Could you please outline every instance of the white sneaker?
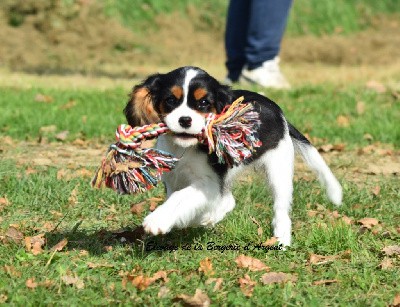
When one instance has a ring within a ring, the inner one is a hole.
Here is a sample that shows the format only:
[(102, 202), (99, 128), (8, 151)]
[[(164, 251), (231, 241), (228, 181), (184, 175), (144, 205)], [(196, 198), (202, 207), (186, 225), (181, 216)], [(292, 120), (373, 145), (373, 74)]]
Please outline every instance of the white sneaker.
[(275, 57), (274, 59), (266, 61), (259, 67), (250, 71), (246, 68), (243, 69), (240, 78), (240, 83), (245, 82), (259, 85), (263, 87), (282, 89), (289, 89), (290, 85), (286, 79), (281, 72), (279, 66), (279, 57)]

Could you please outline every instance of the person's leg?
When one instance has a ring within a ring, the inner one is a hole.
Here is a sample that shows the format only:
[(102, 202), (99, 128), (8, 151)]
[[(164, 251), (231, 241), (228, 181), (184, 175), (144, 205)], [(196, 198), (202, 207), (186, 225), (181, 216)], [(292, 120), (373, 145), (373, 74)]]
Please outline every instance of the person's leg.
[(246, 62), (245, 49), (249, 17), (249, 5), (251, 1), (247, 0), (231, 0), (228, 8), (226, 29), (225, 38), (225, 44), (227, 60), (226, 65), (228, 72), (228, 78), (234, 82), (238, 81), (241, 72)]
[(263, 62), (274, 59), (278, 55), (283, 34), (286, 26), (287, 20), (291, 5), (292, 0), (253, 0), (248, 2), (251, 3), (248, 28), (247, 29), (247, 40), (245, 49), (247, 68), (251, 70), (261, 66)]

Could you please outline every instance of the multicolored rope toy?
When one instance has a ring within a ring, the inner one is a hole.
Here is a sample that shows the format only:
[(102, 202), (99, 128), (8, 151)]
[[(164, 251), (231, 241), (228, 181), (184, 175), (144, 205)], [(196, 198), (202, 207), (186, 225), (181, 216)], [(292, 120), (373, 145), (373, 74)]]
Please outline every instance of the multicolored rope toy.
[[(168, 153), (148, 146), (147, 140), (156, 139), (159, 135), (171, 132), (164, 123), (157, 123), (134, 128), (128, 125), (120, 125), (116, 131), (117, 143), (111, 145), (106, 155), (92, 180), (92, 186), (98, 188), (105, 186), (111, 188), (121, 194), (132, 194), (149, 190), (161, 180), (162, 173), (172, 170), (179, 159)], [(218, 158), (218, 162), (232, 167), (249, 161), (256, 148), (261, 146), (261, 142), (258, 138), (257, 131), (260, 124), (258, 113), (254, 111), (251, 103), (243, 103), (244, 97), (240, 97), (224, 109), (221, 114), (208, 114), (204, 131), (198, 136), (201, 143), (208, 146), (210, 155), (214, 151)]]

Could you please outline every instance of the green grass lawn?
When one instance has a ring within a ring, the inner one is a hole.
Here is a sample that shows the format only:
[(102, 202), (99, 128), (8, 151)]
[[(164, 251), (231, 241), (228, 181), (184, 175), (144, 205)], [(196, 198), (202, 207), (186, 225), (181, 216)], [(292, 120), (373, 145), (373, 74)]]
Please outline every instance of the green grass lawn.
[[(251, 174), (240, 179), (235, 188), (236, 209), (214, 228), (174, 231), (163, 237), (143, 237), (133, 231), (148, 212), (151, 203), (160, 203), (164, 196), (163, 188), (159, 187), (147, 193), (133, 196), (120, 196), (109, 190), (92, 190), (88, 174), (66, 177), (62, 173), (79, 171), (83, 166), (55, 164), (36, 165), (33, 161), (39, 148), (47, 148), (50, 152), (53, 144), (72, 146), (77, 139), (87, 142), (85, 146), (106, 147), (113, 139), (113, 132), (117, 125), (124, 122), (122, 112), (129, 89), (97, 90), (58, 90), (47, 88), (30, 89), (0, 88), (0, 243), (0, 302), (16, 305), (66, 305), (70, 306), (95, 305), (180, 305), (189, 300), (182, 295), (193, 296), (197, 289), (209, 298), (214, 306), (291, 305), (324, 306), (328, 305), (387, 306), (400, 291), (398, 283), (400, 261), (398, 253), (385, 249), (399, 244), (399, 176), (370, 176), (363, 182), (353, 180), (358, 174), (350, 174), (350, 166), (333, 161), (333, 167), (344, 187), (344, 202), (342, 207), (336, 208), (328, 202), (316, 181), (303, 178), (296, 180), (292, 215), (293, 221), (293, 245), (285, 251), (265, 251), (256, 247), (271, 238), (272, 200), (261, 177)], [(327, 85), (299, 87), (286, 92), (272, 91), (268, 95), (279, 103), (292, 123), (320, 144), (345, 144), (345, 150), (337, 153), (336, 158), (352, 155), (358, 160), (357, 151), (371, 144), (377, 148), (383, 144), (392, 148), (391, 154), (398, 157), (400, 142), (398, 124), (400, 104), (390, 92), (382, 93), (359, 86), (345, 88)], [(239, 266), (235, 261), (241, 254), (261, 260), (268, 267), (257, 271)], [(264, 284), (261, 279), (267, 271), (288, 273), (291, 281)], [(220, 245), (236, 245), (239, 251), (209, 250), (211, 242)], [(142, 203), (142, 212), (132, 214), (131, 205)], [(359, 219), (373, 218), (372, 226), (362, 226)], [(152, 245), (177, 251), (149, 251)], [(57, 133), (68, 130), (68, 136), (57, 141)], [(54, 162), (65, 153), (59, 150), (51, 157)], [(64, 247), (52, 248), (63, 239), (69, 240)], [(89, 173), (94, 172), (94, 167), (88, 165)], [(29, 150), (33, 155), (26, 159)]]

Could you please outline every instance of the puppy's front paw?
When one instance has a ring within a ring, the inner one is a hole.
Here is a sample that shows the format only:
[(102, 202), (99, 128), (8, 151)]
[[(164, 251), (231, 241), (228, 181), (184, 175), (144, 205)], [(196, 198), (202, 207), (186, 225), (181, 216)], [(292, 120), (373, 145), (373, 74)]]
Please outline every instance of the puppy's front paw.
[(145, 231), (147, 233), (154, 235), (165, 234), (169, 232), (172, 228), (173, 226), (173, 221), (165, 214), (160, 210), (158, 210), (158, 209), (148, 215), (144, 220), (142, 224)]

